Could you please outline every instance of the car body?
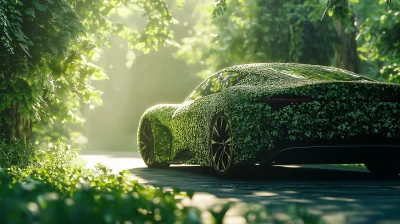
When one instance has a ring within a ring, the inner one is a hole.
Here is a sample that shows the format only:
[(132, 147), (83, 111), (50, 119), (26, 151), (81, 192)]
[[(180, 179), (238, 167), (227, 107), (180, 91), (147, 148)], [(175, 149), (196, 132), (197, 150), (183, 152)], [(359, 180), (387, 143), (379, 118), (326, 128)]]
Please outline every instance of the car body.
[[(235, 66), (220, 70), (202, 82), (182, 104), (162, 104), (151, 107), (143, 115), (140, 121), (138, 131), (138, 148), (145, 162), (149, 167), (164, 167), (176, 163), (191, 164), (214, 167), (217, 174), (224, 175), (232, 173), (233, 167), (244, 164), (364, 163), (372, 172), (381, 173), (399, 174), (400, 136), (400, 86), (376, 81), (348, 71), (332, 67), (298, 64), (274, 63), (260, 63)], [(384, 165), (388, 161), (392, 165)]]

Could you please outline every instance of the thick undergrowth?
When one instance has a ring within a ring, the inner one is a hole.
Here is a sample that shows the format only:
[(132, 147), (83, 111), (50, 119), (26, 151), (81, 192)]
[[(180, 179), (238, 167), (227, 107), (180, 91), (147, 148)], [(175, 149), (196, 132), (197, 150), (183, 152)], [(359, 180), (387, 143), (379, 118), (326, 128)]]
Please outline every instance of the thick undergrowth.
[[(86, 168), (72, 164), (78, 154), (78, 150), (70, 149), (62, 142), (44, 147), (34, 146), (29, 154), (11, 157), (15, 152), (24, 150), (23, 144), (14, 143), (10, 145), (1, 145), (2, 158), (0, 166), (0, 223), (205, 223), (222, 223), (226, 213), (234, 204), (219, 205), (205, 210), (195, 207), (190, 201), (195, 192), (183, 192), (177, 189), (169, 190), (141, 184), (131, 178), (128, 171), (123, 171), (117, 174), (113, 174), (110, 169), (99, 164), (93, 169)], [(248, 210), (243, 212), (243, 216), (248, 223), (290, 223), (294, 222), (309, 223), (322, 223), (322, 218), (312, 215), (304, 208), (292, 205), (286, 209), (287, 215), (284, 219), (268, 212), (266, 208), (260, 205), (248, 205)], [(8, 159), (17, 158), (11, 162), (7, 162), (2, 155), (9, 155)]]

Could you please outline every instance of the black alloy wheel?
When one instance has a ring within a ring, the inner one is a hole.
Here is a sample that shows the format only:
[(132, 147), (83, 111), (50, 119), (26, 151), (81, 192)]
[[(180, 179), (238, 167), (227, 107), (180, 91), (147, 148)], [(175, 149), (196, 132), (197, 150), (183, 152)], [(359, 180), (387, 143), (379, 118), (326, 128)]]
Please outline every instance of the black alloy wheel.
[(229, 173), (230, 170), (232, 170), (233, 158), (232, 137), (230, 127), (228, 120), (224, 114), (220, 113), (221, 114), (217, 114), (213, 120), (211, 127), (211, 159), (212, 165), (217, 174), (223, 176)]
[(168, 164), (160, 163), (156, 163), (156, 157), (154, 151), (155, 150), (154, 137), (152, 130), (151, 124), (149, 120), (144, 120), (141, 126), (139, 136), (140, 137), (139, 142), (139, 150), (144, 161), (146, 165), (150, 168), (160, 168), (167, 167), (170, 165)]

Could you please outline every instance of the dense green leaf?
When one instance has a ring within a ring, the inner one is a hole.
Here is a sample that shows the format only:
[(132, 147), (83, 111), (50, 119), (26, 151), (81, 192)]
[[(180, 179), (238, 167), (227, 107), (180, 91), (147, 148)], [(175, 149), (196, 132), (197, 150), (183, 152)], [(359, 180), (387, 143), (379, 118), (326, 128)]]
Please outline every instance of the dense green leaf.
[[(221, 223), (233, 203), (211, 206), (208, 211), (213, 215), (207, 217), (208, 212), (192, 206), (189, 198), (181, 190), (167, 191), (160, 188), (141, 184), (131, 178), (129, 171), (122, 171), (115, 175), (109, 167), (98, 164), (93, 170), (72, 164), (79, 150), (71, 149), (61, 141), (56, 144), (41, 145), (30, 148), (29, 154), (19, 154), (25, 147), (23, 143), (15, 142), (7, 145), (0, 141), (0, 223), (137, 223)], [(290, 216), (287, 221), (279, 223), (289, 223), (302, 221), (308, 223), (320, 223), (322, 218), (309, 214), (305, 208), (289, 208), (282, 210)], [(272, 215), (267, 214), (267, 208), (258, 206), (254, 209), (255, 205), (248, 205), (247, 213), (260, 214), (263, 222), (275, 222), (280, 221)], [(186, 193), (193, 196), (194, 192)]]
[[(5, 0), (0, 2), (0, 85), (9, 91), (0, 92), (1, 105), (0, 110), (0, 119), (5, 119), (13, 110), (13, 106), (18, 105), (16, 112), (21, 113), (22, 117), (29, 120), (33, 117), (35, 121), (33, 125), (37, 140), (44, 137), (41, 133), (46, 133), (51, 136), (55, 132), (46, 125), (50, 122), (64, 123), (69, 122), (83, 122), (80, 116), (79, 109), (83, 103), (97, 104), (101, 102), (99, 97), (100, 93), (90, 86), (90, 81), (105, 79), (106, 75), (93, 61), (100, 48), (109, 45), (110, 36), (120, 36), (128, 40), (131, 49), (147, 53), (169, 44), (176, 45), (169, 25), (176, 24), (166, 3), (161, 0), (150, 1), (142, 0), (133, 3), (127, 0), (121, 1), (116, 0), (102, 1), (50, 0), (39, 0), (25, 1)], [(116, 23), (111, 20), (111, 16), (115, 14), (121, 6), (128, 7), (132, 4), (136, 5), (135, 11), (146, 16), (147, 24), (143, 29), (133, 29), (123, 24)], [(18, 127), (1, 125), (0, 132), (11, 138), (27, 134), (12, 131)], [(24, 82), (27, 91), (21, 92), (20, 87), (10, 88), (6, 86), (18, 86)], [(27, 104), (18, 103), (31, 96)], [(183, 7), (183, 0), (177, 2)], [(29, 130), (31, 125), (23, 129)]]

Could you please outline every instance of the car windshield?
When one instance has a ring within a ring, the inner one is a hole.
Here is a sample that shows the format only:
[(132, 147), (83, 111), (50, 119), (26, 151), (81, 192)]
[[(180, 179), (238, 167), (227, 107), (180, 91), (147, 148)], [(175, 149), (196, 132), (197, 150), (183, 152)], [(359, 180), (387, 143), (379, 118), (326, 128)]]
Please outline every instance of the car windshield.
[(235, 85), (241, 80), (245, 77), (245, 76), (246, 75), (235, 72), (230, 72), (224, 71), (226, 72), (220, 72), (213, 75), (208, 78), (204, 81), (190, 94), (186, 100), (186, 101), (191, 100), (195, 100), (205, 96), (220, 92), (222, 90)]

